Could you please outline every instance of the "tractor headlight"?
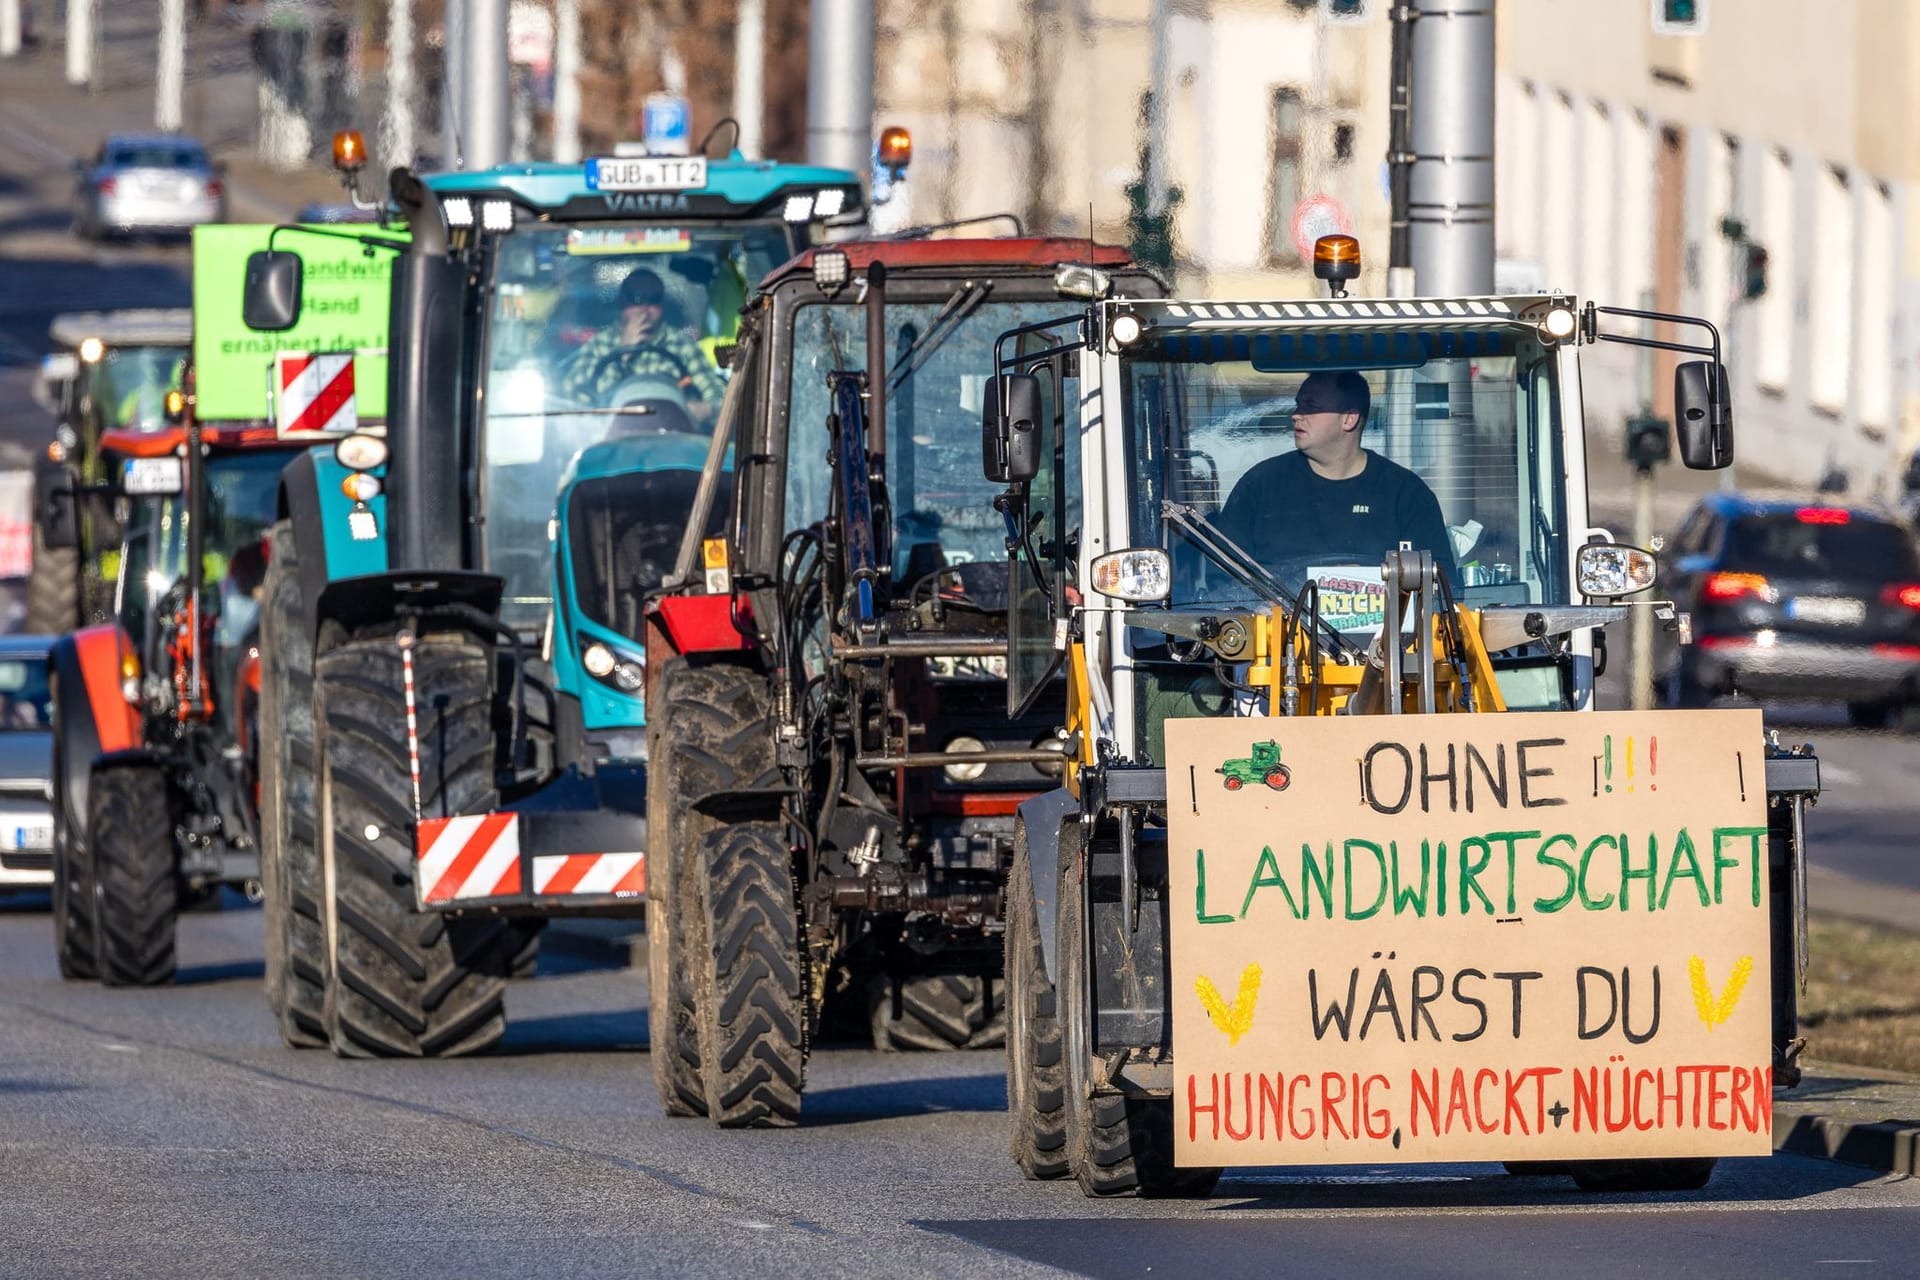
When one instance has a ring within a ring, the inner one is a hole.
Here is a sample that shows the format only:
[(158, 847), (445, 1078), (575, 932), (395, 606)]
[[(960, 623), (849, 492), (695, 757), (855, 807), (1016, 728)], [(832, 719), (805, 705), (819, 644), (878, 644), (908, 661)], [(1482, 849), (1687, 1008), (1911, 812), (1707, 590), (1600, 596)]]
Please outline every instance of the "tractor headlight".
[(1043, 776), (1052, 779), (1061, 777), (1068, 748), (1067, 740), (1057, 734), (1049, 734), (1035, 741), (1032, 745), (1033, 750), (1057, 753), (1060, 758), (1056, 760), (1040, 761), (1034, 762), (1033, 768)]
[(605, 678), (612, 673), (616, 664), (611, 650), (603, 644), (593, 643), (586, 647), (583, 656), (583, 665), (589, 673), (597, 678)]
[(1091, 565), (1091, 587), (1103, 595), (1136, 603), (1164, 600), (1171, 592), (1171, 561), (1166, 551), (1156, 548), (1119, 550), (1096, 558)]
[[(987, 766), (983, 760), (944, 765), (943, 772), (949, 780), (960, 783), (977, 781), (984, 776)], [(984, 753), (987, 749), (986, 744), (975, 737), (962, 735), (949, 740), (944, 749), (947, 754), (967, 754)]]
[(1654, 554), (1640, 548), (1616, 544), (1597, 543), (1580, 548), (1577, 558), (1577, 578), (1580, 591), (1589, 597), (1616, 597), (1633, 594), (1647, 589), (1654, 584), (1657, 566)]
[(372, 470), (384, 464), (389, 456), (388, 446), (383, 439), (371, 435), (356, 433), (344, 437), (337, 442), (334, 448), (336, 460), (347, 469), (358, 472)]
[(617, 649), (599, 641), (593, 641), (586, 644), (581, 652), (581, 664), (591, 676), (625, 694), (638, 694), (645, 685), (645, 660), (642, 656)]

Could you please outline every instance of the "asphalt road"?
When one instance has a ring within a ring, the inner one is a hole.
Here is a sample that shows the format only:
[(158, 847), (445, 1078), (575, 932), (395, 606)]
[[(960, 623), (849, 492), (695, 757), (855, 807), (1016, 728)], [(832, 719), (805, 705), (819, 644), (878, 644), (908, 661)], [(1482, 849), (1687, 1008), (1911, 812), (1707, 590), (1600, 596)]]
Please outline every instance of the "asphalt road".
[(260, 990), (261, 917), (245, 909), (184, 919), (180, 986), (144, 993), (59, 981), (46, 915), (15, 904), (0, 919), (0, 1272), (27, 1276), (922, 1275), (1268, 1276), (1287, 1275), (1523, 1276), (1889, 1274), (1907, 1270), (1920, 1221), (1920, 1183), (1794, 1157), (1729, 1161), (1703, 1194), (1587, 1197), (1560, 1179), (1510, 1179), (1488, 1165), (1243, 1171), (1204, 1203), (1086, 1201), (1072, 1185), (1023, 1183), (1005, 1153), (1004, 1087), (999, 1054), (885, 1056), (847, 1047), (819, 1050), (810, 1067), (805, 1124), (789, 1132), (728, 1132), (661, 1116), (647, 1072), (645, 972), (549, 963), (509, 996), (513, 1025), (504, 1053), (460, 1062), (348, 1062), (280, 1047)]

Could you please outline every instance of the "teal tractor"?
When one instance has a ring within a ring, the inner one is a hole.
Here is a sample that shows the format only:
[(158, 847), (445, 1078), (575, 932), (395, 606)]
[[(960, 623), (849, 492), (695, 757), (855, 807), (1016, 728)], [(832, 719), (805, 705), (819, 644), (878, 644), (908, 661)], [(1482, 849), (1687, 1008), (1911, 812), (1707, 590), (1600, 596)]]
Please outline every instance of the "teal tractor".
[[(645, 773), (631, 684), (644, 561), (659, 564), (647, 528), (686, 529), (683, 466), (700, 467), (721, 404), (740, 306), (753, 282), (833, 228), (863, 219), (863, 188), (851, 171), (725, 157), (624, 155), (421, 177), (401, 168), (390, 174), (385, 227), (280, 230), (275, 245), (248, 258), (244, 310), (250, 329), (283, 334), (299, 322), (305, 245), (320, 259), (318, 235), (347, 236), (390, 264), (384, 437), (358, 432), (304, 454), (285, 471), (264, 596), (261, 789), (268, 995), (289, 1045), (325, 1045), (344, 1056), (444, 1056), (488, 1049), (503, 1036), (505, 979), (525, 969), (537, 930), (553, 915), (640, 914), (647, 896)], [(358, 138), (334, 148), (355, 187)], [(648, 491), (638, 519), (625, 509), (627, 491)]]
[(1276, 791), (1286, 790), (1291, 781), (1291, 771), (1281, 760), (1281, 753), (1277, 740), (1252, 743), (1250, 758), (1227, 759), (1215, 771), (1223, 776), (1223, 786), (1230, 791), (1237, 791), (1248, 783), (1261, 782)]

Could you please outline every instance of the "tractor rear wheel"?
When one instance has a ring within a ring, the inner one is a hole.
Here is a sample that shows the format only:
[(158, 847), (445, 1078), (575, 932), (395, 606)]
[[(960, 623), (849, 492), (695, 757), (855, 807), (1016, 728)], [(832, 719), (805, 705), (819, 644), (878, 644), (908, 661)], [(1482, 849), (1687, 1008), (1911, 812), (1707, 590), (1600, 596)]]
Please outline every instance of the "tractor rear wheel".
[(1243, 785), (1242, 780), (1236, 776), (1232, 775), (1227, 775), (1224, 780), (1224, 786), (1227, 791), (1237, 791), (1241, 789)]
[(258, 763), (265, 929), (265, 990), (285, 1043), (292, 1048), (320, 1047), (327, 1043), (323, 1018), (326, 966), (320, 871), (315, 844), (313, 770), (312, 640), (303, 623), (294, 536), (289, 522), (281, 521), (270, 530), (261, 639), (262, 697), (259, 709)]
[(1218, 1168), (1183, 1168), (1175, 1165), (1173, 1099), (1095, 1093), (1092, 1080), (1091, 991), (1088, 969), (1085, 889), (1070, 862), (1063, 859), (1061, 869), (1060, 920), (1061, 1018), (1063, 1033), (1067, 1149), (1070, 1165), (1084, 1193), (1095, 1198), (1132, 1194), (1143, 1197), (1203, 1198), (1211, 1194), (1223, 1171)]
[[(74, 812), (74, 798), (68, 785), (63, 736), (56, 731), (53, 770), (55, 792), (52, 806), (54, 819), (52, 913), (58, 965), (62, 978), (73, 981), (93, 980), (99, 977), (96, 938), (98, 921), (94, 887), (93, 859), (86, 838), (84, 815)], [(59, 706), (57, 687), (52, 699)]]
[[(486, 917), (452, 917), (414, 910), (414, 827), (401, 650), (393, 638), (350, 642), (323, 654), (315, 663), (315, 751), (320, 863), (327, 886), (330, 962), (323, 1021), (334, 1054), (349, 1057), (453, 1057), (493, 1048), (505, 1033), (504, 988), (518, 940), (507, 921)], [(418, 729), (421, 814), (436, 817), (484, 813), (496, 804), (491, 650), (463, 636), (433, 636), (420, 638), (413, 649)]]
[(704, 873), (703, 838), (720, 823), (693, 807), (702, 797), (766, 784), (774, 768), (764, 678), (741, 667), (676, 657), (661, 663), (649, 701), (648, 870), (649, 1033), (651, 1068), (664, 1111), (671, 1116), (707, 1115), (708, 1101), (703, 1074), (696, 1001), (699, 960), (707, 948), (704, 917), (694, 900), (693, 880)]
[[(937, 974), (911, 976), (896, 980), (877, 973), (868, 984), (869, 1023), (874, 1048), (879, 1051), (942, 1051), (1001, 1047), (1008, 1040), (1005, 985), (977, 975)], [(895, 981), (899, 981), (898, 1016), (896, 1016)]]
[(1290, 783), (1291, 777), (1290, 770), (1287, 766), (1279, 765), (1269, 770), (1265, 776), (1264, 781), (1269, 788), (1276, 791), (1284, 791)]
[(1007, 918), (1004, 938), (1007, 1005), (1008, 1102), (1011, 1155), (1028, 1179), (1060, 1179), (1068, 1173), (1062, 1043), (1055, 990), (1045, 970), (1024, 820), (1016, 820), (1014, 860), (1007, 890)]
[(27, 614), (24, 630), (36, 634), (66, 634), (80, 626), (81, 569), (78, 548), (51, 549), (46, 546), (41, 526), (36, 519), (32, 534), (32, 557), (27, 589)]
[(743, 822), (709, 831), (702, 841), (704, 873), (693, 878), (692, 893), (704, 921), (707, 945), (700, 958), (695, 1004), (708, 1114), (723, 1128), (787, 1127), (798, 1123), (805, 1070), (807, 1005), (790, 847), (780, 824)]
[(179, 903), (167, 778), (159, 766), (143, 761), (96, 765), (89, 784), (88, 831), (96, 877), (99, 971), (105, 985), (153, 987), (172, 983), (176, 968), (176, 931)]

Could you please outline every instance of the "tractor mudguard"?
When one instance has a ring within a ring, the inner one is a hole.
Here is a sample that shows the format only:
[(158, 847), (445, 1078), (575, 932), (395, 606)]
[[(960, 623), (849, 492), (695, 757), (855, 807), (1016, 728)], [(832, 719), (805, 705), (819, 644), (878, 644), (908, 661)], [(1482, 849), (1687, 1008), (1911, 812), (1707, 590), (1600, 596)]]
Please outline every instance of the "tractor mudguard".
[(1025, 826), (1028, 857), (1044, 965), (1049, 983), (1058, 983), (1057, 939), (1059, 866), (1062, 830), (1068, 822), (1077, 822), (1080, 814), (1079, 801), (1063, 787), (1023, 801), (1017, 811)]
[[(317, 602), (329, 582), (386, 573), (389, 564), (386, 534), (387, 509), (383, 493), (362, 504), (346, 497), (340, 486), (350, 472), (335, 459), (331, 445), (319, 445), (294, 458), (282, 472), (279, 506), (291, 523), (299, 550), (299, 571), (302, 602)], [(364, 536), (370, 527), (363, 518), (357, 529), (353, 516), (358, 507), (371, 517), (372, 536)], [(384, 466), (369, 473), (382, 478)]]
[(122, 656), (134, 652), (131, 641), (117, 624), (103, 624), (81, 629), (56, 641), (49, 657), (56, 684), (55, 726), (64, 748), (65, 786), (76, 813), (86, 813), (92, 764), (97, 757), (142, 746), (143, 728), (138, 708), (128, 704), (122, 693)]
[[(497, 614), (504, 587), (503, 579), (495, 575), (468, 571), (439, 571), (406, 573), (380, 573), (331, 581), (320, 590), (315, 607), (315, 626), (336, 620), (350, 633), (392, 621), (406, 612), (422, 612), (442, 606), (456, 606), (493, 617)], [(482, 638), (490, 645), (498, 639), (491, 631)]]
[(254, 748), (251, 720), (259, 704), (261, 693), (261, 661), (259, 651), (259, 633), (257, 629), (248, 638), (246, 653), (241, 662), (235, 677), (234, 686), (227, 704), (232, 710), (231, 730), (234, 742), (246, 759), (253, 760)]

